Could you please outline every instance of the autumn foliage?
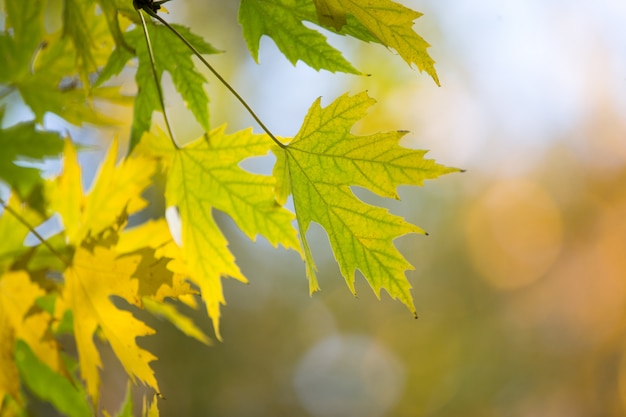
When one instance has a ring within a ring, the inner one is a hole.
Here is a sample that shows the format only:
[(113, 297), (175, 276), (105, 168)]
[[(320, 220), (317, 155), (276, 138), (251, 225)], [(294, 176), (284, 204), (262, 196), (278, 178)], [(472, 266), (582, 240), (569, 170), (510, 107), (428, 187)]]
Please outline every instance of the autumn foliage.
[[(246, 281), (212, 212), (226, 213), (249, 239), (262, 237), (275, 246), (298, 252), (304, 260), (311, 293), (319, 289), (315, 264), (305, 236), (312, 221), (324, 227), (345, 281), (352, 292), (357, 269), (378, 296), (383, 289), (416, 314), (405, 270), (413, 268), (392, 243), (398, 236), (424, 231), (385, 209), (364, 203), (352, 193), (351, 186), (364, 187), (383, 197), (398, 199), (398, 185), (416, 185), (455, 170), (425, 158), (425, 151), (405, 149), (397, 144), (406, 132), (390, 131), (361, 137), (350, 133), (354, 124), (363, 118), (375, 101), (365, 93), (341, 96), (324, 108), (319, 100), (312, 105), (296, 137), (284, 138), (248, 129), (231, 133), (218, 121), (210, 121), (205, 78), (192, 61), (193, 52), (166, 26), (126, 0), (65, 0), (61, 30), (48, 34), (44, 21), (45, 1), (4, 0), (4, 27), (0, 37), (0, 80), (5, 108), (17, 95), (32, 112), (32, 119), (0, 128), (0, 179), (4, 185), (0, 226), (0, 416), (20, 415), (33, 395), (71, 416), (87, 416), (99, 409), (101, 357), (98, 346), (108, 343), (133, 383), (152, 388), (143, 405), (145, 415), (158, 415), (158, 383), (150, 363), (158, 358), (137, 344), (137, 339), (155, 332), (118, 301), (168, 319), (187, 335), (208, 344), (210, 338), (178, 310), (172, 299), (206, 311), (219, 340), (223, 277)], [(301, 24), (305, 21), (362, 41), (380, 43), (439, 82), (425, 42), (411, 27), (421, 14), (388, 0), (298, 0), (294, 2), (241, 0), (239, 22), (253, 57), (258, 60), (260, 37), (269, 35), (292, 63), (302, 61), (317, 70), (361, 74), (319, 32)], [(133, 106), (133, 122), (129, 128), (130, 146), (124, 158), (118, 161), (118, 141), (114, 138), (89, 191), (83, 188), (83, 169), (77, 160), (81, 148), (69, 137), (47, 129), (43, 116), (50, 112), (75, 125), (105, 126), (111, 119), (99, 109), (98, 101)], [(166, 72), (205, 133), (202, 137), (178, 139), (152, 121), (154, 112), (163, 113), (159, 79)], [(180, 221), (180, 229), (167, 224), (165, 216), (128, 225), (128, 218), (141, 212), (149, 203), (143, 196), (156, 174), (165, 176), (165, 204)], [(272, 152), (276, 160), (272, 176), (256, 174), (241, 168), (240, 161)], [(136, 65), (137, 94), (132, 97), (122, 95), (114, 77), (130, 65)], [(172, 25), (201, 55), (218, 53), (217, 49), (185, 27)], [(55, 178), (43, 178), (34, 162), (60, 157), (63, 171)], [(39, 226), (54, 217), (62, 227), (53, 236), (39, 234)], [(77, 354), (66, 353), (59, 339), (71, 335)], [(147, 46), (142, 20), (146, 22), (151, 48)], [(127, 402), (119, 415), (133, 413)], [(295, 213), (284, 207), (291, 198)]]

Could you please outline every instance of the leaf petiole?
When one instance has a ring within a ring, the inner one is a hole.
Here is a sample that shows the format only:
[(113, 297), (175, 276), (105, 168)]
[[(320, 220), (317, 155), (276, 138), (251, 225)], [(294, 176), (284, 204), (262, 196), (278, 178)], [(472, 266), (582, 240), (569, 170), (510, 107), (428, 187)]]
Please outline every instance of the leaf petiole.
[[(258, 124), (268, 135), (272, 140), (277, 145), (281, 148), (287, 147), (280, 141), (279, 141), (243, 98), (219, 73), (202, 55), (192, 44), (164, 19), (157, 15), (157, 11), (162, 3), (171, 0), (158, 1), (134, 0), (135, 8), (139, 11), (140, 8), (163, 24), (183, 42), (200, 60), (212, 73), (233, 95), (243, 106)], [(154, 60), (150, 46), (149, 49), (153, 63), (153, 70), (157, 78), (156, 71), (154, 67)], [(146, 34), (146, 38), (148, 37), (145, 23), (142, 15), (142, 20)]]
[(150, 0), (133, 0), (133, 5), (136, 10), (142, 9), (146, 12), (153, 17), (156, 17), (157, 11), (161, 8), (161, 4), (162, 4), (167, 2), (171, 0), (162, 0), (158, 1)]
[(148, 5), (141, 5), (142, 1), (134, 0), (133, 2), (141, 20), (151, 64), (152, 73), (155, 81), (160, 103), (162, 109), (165, 122), (171, 141), (176, 149), (180, 149), (174, 137), (173, 130), (169, 121), (166, 110), (164, 101), (164, 97), (156, 67), (154, 55), (147, 26), (143, 15), (141, 12), (142, 9), (152, 16), (157, 16), (154, 10), (157, 10), (164, 1), (160, 2), (155, 2), (157, 5), (152, 8)]

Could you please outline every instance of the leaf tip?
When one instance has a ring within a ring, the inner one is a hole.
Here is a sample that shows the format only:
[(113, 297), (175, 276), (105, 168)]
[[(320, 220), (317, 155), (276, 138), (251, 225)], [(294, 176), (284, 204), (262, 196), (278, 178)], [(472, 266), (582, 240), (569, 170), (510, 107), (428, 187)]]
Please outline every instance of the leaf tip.
[(321, 289), (317, 281), (317, 279), (313, 279), (309, 278), (309, 296), (311, 296), (315, 293), (321, 291)]
[(220, 327), (219, 329), (219, 324), (215, 324), (214, 322), (214, 331), (216, 339), (220, 342), (223, 342), (223, 338), (221, 334)]

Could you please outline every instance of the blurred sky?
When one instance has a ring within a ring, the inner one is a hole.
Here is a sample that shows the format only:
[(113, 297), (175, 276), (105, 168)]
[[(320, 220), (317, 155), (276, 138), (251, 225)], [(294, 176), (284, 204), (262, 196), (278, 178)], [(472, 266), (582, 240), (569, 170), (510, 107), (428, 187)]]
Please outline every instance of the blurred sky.
[[(426, 13), (414, 26), (433, 46), (429, 51), (436, 61), (442, 88), (438, 88), (423, 74), (410, 73), (399, 57), (393, 58), (380, 46), (361, 46), (356, 42), (329, 35), (333, 44), (348, 50), (346, 55), (358, 62), (360, 70), (373, 75), (364, 80), (313, 71), (299, 63), (295, 70), (279, 53), (271, 41), (264, 37), (260, 55), (261, 66), (246, 66), (235, 81), (254, 100), (260, 101), (259, 109), (281, 135), (295, 135), (308, 106), (321, 94), (327, 102), (344, 92), (379, 85), (382, 79), (391, 91), (385, 91), (385, 97), (377, 97), (398, 114), (420, 130), (420, 141), (437, 142), (436, 150), (453, 159), (452, 163), (503, 158), (519, 151), (543, 152), (556, 139), (566, 137), (570, 139), (578, 126), (606, 105), (620, 115), (626, 114), (626, 36), (623, 26), (626, 15), (626, 3), (619, 0), (602, 0), (591, 3), (580, 0), (542, 1), (458, 1), (442, 0), (438, 1), (406, 1), (406, 5)], [(207, 17), (192, 4), (188, 9), (171, 7), (173, 20), (178, 12), (201, 21)], [(221, 48), (222, 30), (208, 24), (202, 26), (210, 40)], [(492, 146), (488, 155), (474, 155), (487, 145)], [(233, 51), (226, 48), (225, 61), (233, 60)], [(235, 18), (236, 8), (226, 7), (231, 19)], [(358, 46), (362, 54), (348, 48)], [(233, 46), (243, 45), (240, 39)]]

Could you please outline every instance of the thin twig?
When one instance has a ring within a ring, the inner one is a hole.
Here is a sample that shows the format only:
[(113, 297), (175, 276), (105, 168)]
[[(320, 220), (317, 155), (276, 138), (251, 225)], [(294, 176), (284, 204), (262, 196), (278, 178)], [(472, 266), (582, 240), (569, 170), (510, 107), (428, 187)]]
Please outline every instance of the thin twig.
[(190, 42), (166, 21), (155, 13), (148, 13), (156, 18), (176, 35), (202, 62), (213, 74), (235, 97), (239, 101), (258, 124), (279, 147), (284, 148), (287, 146), (279, 141), (260, 119), (244, 99), (213, 67)]
[(71, 263), (46, 240), (43, 236), (36, 231), (34, 227), (29, 224), (27, 220), (22, 217), (19, 213), (10, 206), (0, 197), (0, 204), (21, 223), (48, 249), (54, 255), (63, 263), (67, 266), (71, 266)]

